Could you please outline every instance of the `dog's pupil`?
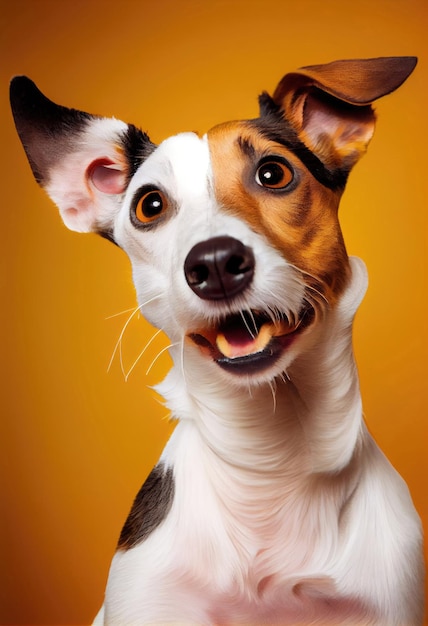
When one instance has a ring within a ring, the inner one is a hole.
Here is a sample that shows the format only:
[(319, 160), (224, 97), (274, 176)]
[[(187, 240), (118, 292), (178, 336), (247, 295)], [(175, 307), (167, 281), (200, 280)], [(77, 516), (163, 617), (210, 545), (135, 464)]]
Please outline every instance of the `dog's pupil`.
[(143, 203), (143, 209), (144, 215), (148, 218), (153, 217), (157, 215), (161, 212), (163, 204), (161, 196), (157, 191), (152, 193), (148, 194)]
[(280, 165), (274, 163), (270, 163), (261, 167), (259, 171), (259, 177), (262, 184), (266, 184), (268, 186), (278, 185), (282, 181), (283, 177), (283, 170)]

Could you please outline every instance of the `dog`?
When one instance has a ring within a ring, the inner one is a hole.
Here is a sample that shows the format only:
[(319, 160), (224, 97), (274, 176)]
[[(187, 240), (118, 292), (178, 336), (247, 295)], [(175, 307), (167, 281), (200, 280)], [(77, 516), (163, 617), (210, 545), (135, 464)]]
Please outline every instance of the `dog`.
[(139, 308), (150, 322), (169, 336), (173, 368), (158, 388), (178, 424), (161, 457), (138, 494), (122, 530), (109, 575), (104, 605), (94, 622), (98, 625), (194, 624), (207, 626), (258, 625), (355, 625), (414, 626), (422, 624), (424, 605), (421, 525), (405, 484), (378, 448), (365, 426), (352, 343), (352, 320), (366, 290), (367, 276), (363, 261), (347, 254), (338, 219), (338, 205), (351, 169), (366, 150), (376, 125), (372, 102), (400, 87), (417, 65), (414, 56), (344, 60), (302, 68), (283, 77), (273, 95), (261, 94), (259, 118), (220, 124), (201, 137), (193, 133), (177, 134), (157, 146), (136, 126), (57, 105), (44, 96), (29, 78), (21, 76), (11, 80), (11, 101), (16, 126), (35, 177), (57, 205), (65, 225), (78, 232), (96, 232), (120, 246), (130, 257)]

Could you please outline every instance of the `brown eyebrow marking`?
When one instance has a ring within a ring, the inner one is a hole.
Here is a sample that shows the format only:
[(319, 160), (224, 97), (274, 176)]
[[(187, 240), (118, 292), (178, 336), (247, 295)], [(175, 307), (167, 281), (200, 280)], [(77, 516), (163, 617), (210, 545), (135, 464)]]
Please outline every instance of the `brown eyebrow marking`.
[(239, 135), (236, 141), (240, 149), (243, 154), (251, 159), (254, 159), (256, 155), (256, 150), (254, 146), (250, 140)]

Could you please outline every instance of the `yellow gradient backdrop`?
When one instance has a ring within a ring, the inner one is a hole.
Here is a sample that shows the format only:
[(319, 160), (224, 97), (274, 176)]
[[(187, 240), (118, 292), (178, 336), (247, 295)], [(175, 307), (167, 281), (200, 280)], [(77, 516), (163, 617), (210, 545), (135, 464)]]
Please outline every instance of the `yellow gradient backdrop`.
[[(364, 257), (370, 271), (370, 288), (356, 320), (355, 339), (366, 417), (372, 433), (408, 483), (424, 523), (428, 525), (427, 384), (427, 167), (428, 3), (424, 0), (269, 0), (182, 0), (51, 0), (5, 0), (0, 9), (2, 272), (1, 296), (2, 360), (2, 505), (0, 609), (1, 624), (88, 624), (98, 609), (117, 537), (134, 495), (158, 457), (171, 430), (164, 409), (150, 387), (162, 378), (170, 365), (164, 352), (146, 376), (146, 371), (166, 342), (155, 339), (125, 383), (117, 353), (109, 373), (106, 368), (128, 314), (115, 315), (135, 306), (129, 266), (123, 253), (99, 237), (72, 233), (63, 226), (52, 203), (36, 185), (14, 131), (7, 103), (8, 80), (17, 73), (29, 74), (51, 98), (63, 104), (133, 122), (147, 130), (155, 142), (185, 129), (203, 132), (217, 122), (257, 115), (256, 97), (263, 89), (272, 90), (284, 73), (297, 67), (342, 58), (416, 54), (421, 58), (415, 73), (399, 91), (378, 103), (379, 124), (368, 153), (352, 174), (340, 211), (349, 252)], [(123, 335), (122, 362), (127, 371), (154, 331), (143, 321), (134, 319)]]

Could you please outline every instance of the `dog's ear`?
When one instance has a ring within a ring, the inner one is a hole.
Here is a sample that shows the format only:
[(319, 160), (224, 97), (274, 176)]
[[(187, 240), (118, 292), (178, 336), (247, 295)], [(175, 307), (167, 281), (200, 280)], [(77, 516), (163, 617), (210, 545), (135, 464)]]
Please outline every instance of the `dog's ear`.
[(37, 182), (43, 187), (58, 206), (64, 222), (70, 229), (81, 232), (96, 231), (108, 237), (123, 194), (131, 177), (141, 163), (155, 148), (146, 134), (133, 126), (112, 118), (103, 118), (58, 105), (44, 96), (30, 79), (20, 75), (12, 80), (10, 90), (11, 105), (16, 127)]
[(300, 140), (330, 169), (340, 169), (348, 171), (365, 151), (374, 131), (375, 115), (371, 105), (374, 101), (398, 88), (412, 72), (417, 62), (417, 57), (386, 57), (382, 58), (346, 60), (336, 61), (328, 64), (305, 67), (295, 72), (285, 75), (278, 85), (273, 96), (273, 101), (297, 133)]

